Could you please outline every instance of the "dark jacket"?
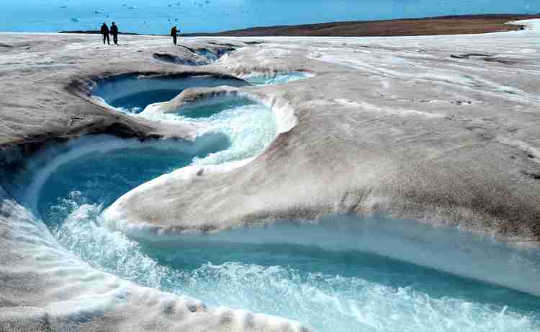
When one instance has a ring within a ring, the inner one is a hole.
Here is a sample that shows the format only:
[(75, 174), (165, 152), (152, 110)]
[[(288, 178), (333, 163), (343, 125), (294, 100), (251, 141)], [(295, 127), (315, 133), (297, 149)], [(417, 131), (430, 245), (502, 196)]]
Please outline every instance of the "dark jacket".
[(171, 30), (171, 36), (176, 36), (178, 32), (176, 27), (173, 27)]
[(118, 26), (116, 25), (112, 25), (110, 29), (110, 33), (113, 35), (117, 35), (119, 33), (118, 30)]
[(105, 35), (108, 34), (109, 34), (109, 29), (107, 25), (105, 24), (104, 23), (101, 27), (101, 34)]

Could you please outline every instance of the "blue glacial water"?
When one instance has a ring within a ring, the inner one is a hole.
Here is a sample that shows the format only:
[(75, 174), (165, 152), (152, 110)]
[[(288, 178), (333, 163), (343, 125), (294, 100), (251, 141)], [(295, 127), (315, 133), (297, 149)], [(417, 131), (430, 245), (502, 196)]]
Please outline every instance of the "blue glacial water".
[(97, 30), (102, 22), (116, 21), (122, 31), (142, 33), (168, 34), (172, 24), (178, 25), (182, 32), (211, 32), (259, 26), (283, 25), (352, 20), (367, 20), (446, 15), (499, 13), (540, 13), (540, 2), (536, 0), (516, 0), (512, 1), (494, 0), (333, 0), (190, 0), (183, 1), (173, 0), (142, 1), (138, 0), (110, 1), (106, 0), (53, 0), (49, 1), (37, 0), (3, 0), (0, 12), (0, 31), (19, 31), (52, 32), (64, 30)]
[(227, 96), (228, 97), (215, 98), (203, 104), (198, 105), (195, 107), (184, 107), (179, 110), (174, 114), (176, 114), (187, 119), (202, 119), (209, 118), (224, 111), (233, 107), (238, 107), (243, 106), (254, 105), (255, 102), (245, 97)]

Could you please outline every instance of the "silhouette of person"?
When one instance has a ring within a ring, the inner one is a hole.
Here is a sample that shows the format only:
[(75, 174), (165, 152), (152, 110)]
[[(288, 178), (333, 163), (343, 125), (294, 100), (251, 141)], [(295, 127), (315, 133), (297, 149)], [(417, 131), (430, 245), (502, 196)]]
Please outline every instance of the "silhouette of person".
[(106, 23), (103, 23), (100, 31), (103, 36), (103, 43), (104, 45), (106, 41), (108, 45), (109, 43), (110, 45), (109, 30), (109, 29)]
[(110, 32), (113, 36), (113, 41), (115, 45), (118, 45), (118, 34), (119, 32), (118, 27), (115, 22), (112, 22), (111, 29), (110, 27)]
[(171, 30), (170, 36), (171, 35), (173, 37), (173, 41), (174, 45), (177, 45), (177, 35), (178, 31), (176, 26), (173, 26)]

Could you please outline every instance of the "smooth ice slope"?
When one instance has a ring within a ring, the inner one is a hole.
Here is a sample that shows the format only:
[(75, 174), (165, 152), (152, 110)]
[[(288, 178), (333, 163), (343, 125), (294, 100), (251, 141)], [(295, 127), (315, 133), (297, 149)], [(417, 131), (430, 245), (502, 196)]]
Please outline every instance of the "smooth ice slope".
[[(538, 86), (538, 33), (532, 29), (517, 32), (458, 36), (426, 36), (395, 38), (256, 38), (264, 44), (240, 49), (216, 64), (241, 75), (265, 66), (274, 72), (311, 71), (314, 77), (282, 85), (264, 86), (250, 89), (267, 100), (287, 100), (296, 120), (264, 155), (245, 169), (218, 175), (194, 183), (183, 175), (150, 185), (115, 205), (115, 215), (130, 224), (149, 223), (157, 227), (197, 227), (210, 224), (217, 228), (226, 228), (253, 219), (297, 218), (315, 218), (328, 213), (383, 214), (423, 220), (427, 223), (453, 224), (468, 230), (481, 231), (525, 244), (538, 238), (540, 211), (538, 201), (539, 122), (537, 109), (540, 102)], [(174, 191), (174, 202), (157, 199), (152, 202), (143, 197), (170, 197)], [(233, 184), (216, 194), (222, 183)], [(244, 195), (245, 188), (250, 188), (249, 198)]]

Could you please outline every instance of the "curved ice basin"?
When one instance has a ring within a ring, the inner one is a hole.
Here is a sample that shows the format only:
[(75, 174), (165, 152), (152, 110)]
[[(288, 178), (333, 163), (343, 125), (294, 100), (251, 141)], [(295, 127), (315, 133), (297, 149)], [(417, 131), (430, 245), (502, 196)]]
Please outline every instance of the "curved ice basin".
[(94, 96), (100, 98), (106, 103), (111, 106), (125, 111), (131, 113), (138, 113), (144, 110), (144, 108), (150, 104), (167, 101), (174, 98), (184, 90), (188, 88), (197, 87), (237, 86), (246, 86), (250, 84), (243, 80), (232, 77), (212, 75), (199, 75), (195, 74), (183, 75), (148, 75), (126, 74), (99, 80), (96, 86), (91, 91)]
[(31, 208), (46, 220), (55, 224), (62, 222), (63, 217), (55, 218), (59, 211), (57, 207), (67, 200), (79, 197), (86, 203), (108, 206), (123, 194), (136, 187), (159, 176), (192, 163), (194, 159), (207, 157), (212, 154), (228, 149), (232, 144), (225, 134), (213, 133), (198, 137), (195, 141), (169, 140), (149, 140), (142, 142), (135, 139), (126, 140), (104, 135), (100, 136), (84, 137), (61, 144), (50, 145), (31, 158), (24, 161), (18, 169), (9, 171), (9, 177), (4, 176), (2, 185), (21, 202)]

